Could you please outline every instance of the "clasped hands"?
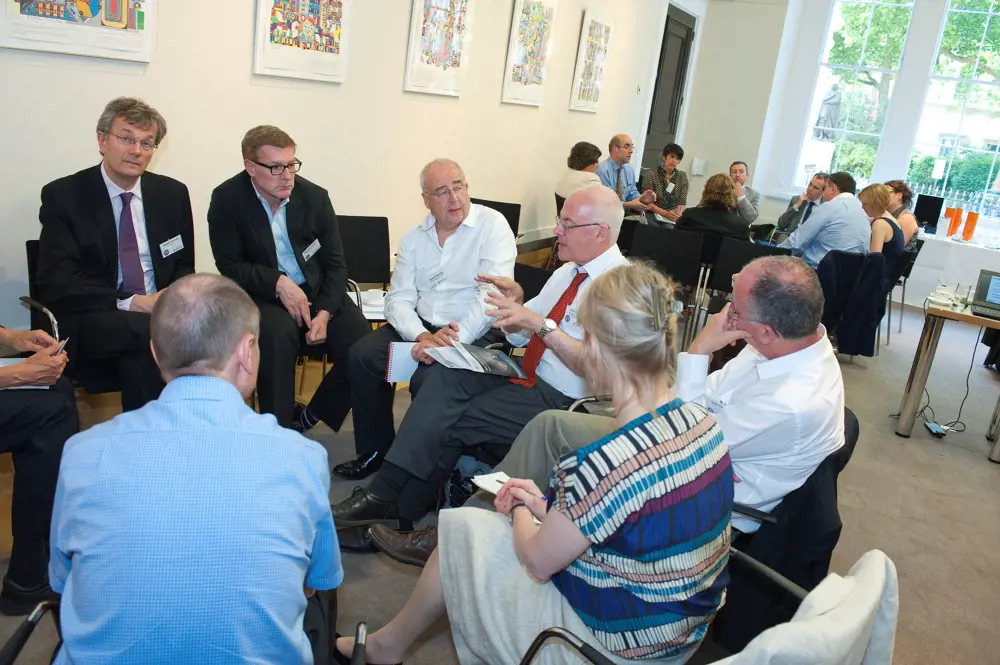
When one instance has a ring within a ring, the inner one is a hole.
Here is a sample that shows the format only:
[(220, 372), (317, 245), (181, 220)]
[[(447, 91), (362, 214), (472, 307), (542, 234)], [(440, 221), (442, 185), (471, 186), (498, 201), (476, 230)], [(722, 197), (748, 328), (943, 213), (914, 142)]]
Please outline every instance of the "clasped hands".
[(497, 512), (509, 517), (512, 510), (517, 504), (524, 504), (534, 517), (540, 521), (543, 520), (548, 508), (547, 502), (543, 494), (532, 480), (511, 478), (499, 490), (494, 501), (494, 506)]
[(313, 317), (310, 312), (310, 304), (306, 295), (299, 285), (285, 275), (280, 275), (275, 288), (277, 296), (297, 325), (308, 327), (305, 337), (307, 345), (316, 345), (325, 342), (327, 335), (327, 327), (330, 317), (329, 311), (321, 310)]
[(51, 386), (59, 380), (68, 362), (68, 355), (60, 350), (60, 343), (43, 330), (15, 331), (6, 329), (4, 341), (19, 352), (33, 352), (33, 355), (13, 367), (11, 373), (14, 381), (13, 385), (42, 386)]

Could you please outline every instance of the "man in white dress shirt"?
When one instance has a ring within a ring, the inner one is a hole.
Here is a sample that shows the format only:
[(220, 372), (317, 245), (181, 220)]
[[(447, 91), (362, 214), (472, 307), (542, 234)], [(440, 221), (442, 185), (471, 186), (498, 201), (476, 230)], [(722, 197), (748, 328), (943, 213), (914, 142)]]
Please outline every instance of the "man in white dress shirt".
[(537, 297), (523, 304), (523, 290), (506, 276), (483, 275), (481, 281), (496, 287), (486, 299), (491, 308), (488, 313), (514, 346), (527, 346), (521, 365), (527, 381), (433, 366), (406, 415), (384, 465), (367, 489), (358, 488), (348, 499), (332, 507), (337, 526), (361, 526), (374, 523), (408, 525), (429, 510), (465, 448), (485, 444), (509, 445), (533, 417), (547, 409), (565, 409), (573, 400), (592, 393), (579, 368), (576, 351), (584, 332), (576, 320), (576, 311), (590, 281), (625, 260), (616, 244), (623, 217), (622, 205), (614, 192), (602, 186), (579, 190), (565, 201), (557, 228), (560, 258), (567, 262), (552, 275)]
[(507, 221), (498, 211), (471, 204), (465, 174), (453, 160), (437, 159), (424, 166), (420, 178), (423, 200), (430, 213), (401, 239), (384, 311), (388, 324), (360, 340), (350, 349), (349, 360), (355, 442), (357, 459), (335, 466), (334, 473), (350, 479), (361, 479), (378, 470), (395, 437), (392, 409), (394, 389), (385, 379), (390, 342), (414, 341), (413, 357), (424, 362), (410, 380), (410, 392), (415, 397), (428, 375), (432, 361), (423, 350), (449, 344), (453, 340), (473, 344), (485, 334), (490, 326), (485, 299), (487, 289), (475, 280), (479, 274), (493, 274), (512, 278), (517, 246)]

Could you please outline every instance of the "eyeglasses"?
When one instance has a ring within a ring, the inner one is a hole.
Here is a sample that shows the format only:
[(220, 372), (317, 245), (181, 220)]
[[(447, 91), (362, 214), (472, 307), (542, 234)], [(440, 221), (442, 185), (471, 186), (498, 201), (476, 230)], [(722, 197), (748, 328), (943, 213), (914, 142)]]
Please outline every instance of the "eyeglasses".
[(130, 149), (138, 143), (143, 152), (151, 152), (158, 148), (156, 144), (146, 141), (140, 141), (134, 138), (115, 134), (109, 132), (110, 135), (116, 137), (125, 147)]
[(572, 224), (560, 218), (557, 218), (556, 223), (557, 229), (561, 228), (564, 232), (568, 232), (574, 229), (587, 227), (594, 226), (599, 226), (603, 224), (599, 223)]
[(453, 193), (456, 198), (460, 198), (465, 192), (467, 188), (467, 183), (459, 181), (454, 183), (451, 187), (443, 186), (439, 187), (432, 191), (423, 193), (426, 195), (433, 196), (441, 200), (447, 200)]
[(291, 173), (296, 173), (302, 168), (302, 162), (296, 159), (292, 162), (287, 164), (267, 164), (259, 162), (255, 160), (250, 160), (255, 164), (268, 169), (273, 176), (280, 176), (286, 169)]

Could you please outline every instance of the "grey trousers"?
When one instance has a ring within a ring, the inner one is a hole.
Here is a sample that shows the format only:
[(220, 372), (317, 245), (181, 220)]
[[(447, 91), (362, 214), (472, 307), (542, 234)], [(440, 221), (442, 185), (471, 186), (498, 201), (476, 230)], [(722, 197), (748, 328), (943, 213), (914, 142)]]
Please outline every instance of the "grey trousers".
[[(617, 426), (614, 419), (609, 417), (555, 410), (547, 410), (534, 417), (524, 428), (515, 440), (510, 451), (500, 464), (495, 467), (495, 471), (502, 471), (512, 478), (531, 479), (544, 492), (547, 488), (553, 468), (558, 460), (564, 455), (588, 445), (616, 430)], [(490, 493), (480, 490), (463, 505), (492, 510), (494, 497)]]

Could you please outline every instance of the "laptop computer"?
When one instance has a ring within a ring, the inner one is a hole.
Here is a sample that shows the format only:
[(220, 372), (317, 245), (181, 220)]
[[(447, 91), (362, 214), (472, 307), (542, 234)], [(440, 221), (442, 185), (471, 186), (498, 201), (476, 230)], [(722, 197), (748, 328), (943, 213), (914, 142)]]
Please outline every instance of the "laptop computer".
[(983, 269), (980, 273), (971, 308), (972, 312), (977, 315), (1000, 320), (1000, 273)]

